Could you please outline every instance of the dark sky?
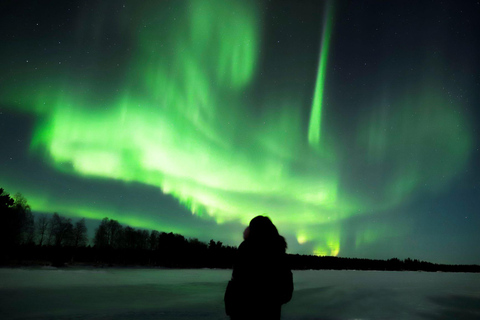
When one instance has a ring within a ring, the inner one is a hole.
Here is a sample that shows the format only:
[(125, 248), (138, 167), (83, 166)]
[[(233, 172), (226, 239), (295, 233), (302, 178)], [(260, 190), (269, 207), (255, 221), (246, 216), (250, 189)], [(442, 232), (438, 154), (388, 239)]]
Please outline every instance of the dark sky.
[(22, 192), (36, 213), (58, 213), (75, 219), (87, 217), (92, 232), (96, 222), (105, 216), (135, 227), (178, 233), (203, 240), (216, 239), (236, 246), (248, 221), (258, 214), (268, 215), (288, 241), (289, 252), (371, 258), (414, 258), (442, 263), (480, 263), (480, 148), (478, 136), (480, 120), (480, 2), (474, 1), (189, 1), (49, 1), (8, 1), (0, 5), (0, 186), (12, 194)]

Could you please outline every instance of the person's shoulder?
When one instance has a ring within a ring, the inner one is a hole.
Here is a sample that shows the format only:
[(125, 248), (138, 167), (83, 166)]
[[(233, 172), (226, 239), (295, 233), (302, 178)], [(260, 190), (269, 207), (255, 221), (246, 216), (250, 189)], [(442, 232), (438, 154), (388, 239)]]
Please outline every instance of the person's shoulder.
[(239, 245), (238, 250), (240, 252), (246, 251), (250, 249), (250, 243), (247, 241), (245, 240)]
[(256, 248), (255, 244), (250, 241), (246, 240), (242, 242), (238, 248), (237, 254), (239, 259), (244, 259), (249, 260), (254, 255), (255, 255), (258, 250), (258, 248)]

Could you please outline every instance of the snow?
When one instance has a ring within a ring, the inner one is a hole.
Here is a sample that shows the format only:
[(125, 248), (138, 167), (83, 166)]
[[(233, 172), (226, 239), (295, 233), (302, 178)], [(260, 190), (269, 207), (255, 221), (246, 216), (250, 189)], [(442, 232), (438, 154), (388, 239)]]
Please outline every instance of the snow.
[[(229, 319), (224, 313), (223, 302), (224, 291), (232, 270), (191, 269), (186, 270), (170, 269), (38, 269), (0, 269), (0, 319), (196, 319)], [(295, 290), (292, 301), (282, 308), (282, 319), (428, 319), (480, 319), (480, 274), (453, 273), (349, 271), (294, 271)]]

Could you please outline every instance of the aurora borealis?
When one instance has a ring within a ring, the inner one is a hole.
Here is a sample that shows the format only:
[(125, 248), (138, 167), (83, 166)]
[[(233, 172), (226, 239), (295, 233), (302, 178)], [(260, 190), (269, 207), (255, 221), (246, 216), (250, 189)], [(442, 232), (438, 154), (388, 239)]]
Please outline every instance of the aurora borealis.
[(190, 1), (157, 2), (105, 1), (96, 4), (86, 1), (52, 2), (47, 9), (37, 3), (5, 5), (2, 15), (2, 47), (0, 51), (0, 131), (2, 135), (0, 185), (12, 193), (22, 191), (35, 211), (101, 220), (104, 216), (138, 227), (177, 232), (206, 241), (212, 238), (233, 245), (240, 243), (243, 226), (258, 213), (270, 216), (288, 242), (291, 252), (376, 258), (409, 257), (447, 263), (480, 263), (480, 221), (478, 113), (480, 84), (478, 3), (447, 1), (443, 6), (420, 0), (406, 6), (401, 3), (322, 1)]

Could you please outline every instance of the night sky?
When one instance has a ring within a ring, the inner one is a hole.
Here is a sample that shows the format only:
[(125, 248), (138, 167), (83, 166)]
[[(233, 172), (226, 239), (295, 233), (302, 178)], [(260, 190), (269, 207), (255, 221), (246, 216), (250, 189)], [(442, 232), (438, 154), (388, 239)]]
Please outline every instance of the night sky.
[(413, 258), (442, 263), (480, 263), (480, 5), (479, 1), (180, 1), (6, 1), (0, 5), (0, 184), (11, 194), (22, 192), (36, 214), (57, 212), (72, 219), (87, 218), (93, 232), (94, 222), (107, 217), (135, 227), (177, 233), (207, 241), (212, 238), (231, 245), (239, 245), (245, 225), (256, 215), (267, 214), (286, 238), (291, 253), (373, 258)]

